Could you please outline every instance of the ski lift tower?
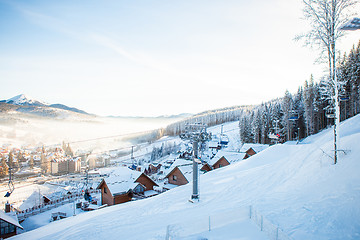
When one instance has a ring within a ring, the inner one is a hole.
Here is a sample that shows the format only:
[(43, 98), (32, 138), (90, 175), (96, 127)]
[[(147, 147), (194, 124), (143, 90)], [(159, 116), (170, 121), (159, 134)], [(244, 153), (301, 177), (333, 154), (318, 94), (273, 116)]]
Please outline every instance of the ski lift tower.
[(199, 159), (198, 158), (198, 154), (199, 144), (203, 143), (209, 140), (211, 140), (211, 134), (206, 132), (206, 127), (208, 127), (204, 124), (199, 123), (195, 123), (193, 124), (186, 124), (185, 129), (185, 133), (180, 133), (180, 138), (183, 140), (189, 140), (192, 142), (193, 148), (193, 192), (191, 197), (191, 201), (198, 201), (199, 199), (198, 175), (198, 163), (201, 163)]
[(293, 111), (290, 111), (290, 116), (288, 120), (294, 122), (296, 127), (297, 127), (297, 144), (299, 143), (300, 139), (300, 134), (299, 119), (299, 111), (295, 110), (291, 110)]

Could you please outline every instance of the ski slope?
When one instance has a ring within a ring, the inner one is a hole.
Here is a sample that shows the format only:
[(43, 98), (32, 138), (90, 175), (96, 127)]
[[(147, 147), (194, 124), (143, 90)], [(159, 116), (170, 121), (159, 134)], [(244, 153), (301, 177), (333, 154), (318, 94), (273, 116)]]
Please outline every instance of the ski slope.
[[(332, 154), (332, 128), (304, 140), (299, 144), (288, 143), (272, 146), (248, 159), (202, 175), (200, 179), (200, 202), (192, 203), (188, 201), (192, 192), (191, 183), (151, 198), (114, 206), (54, 222), (38, 229), (14, 237), (13, 239), (158, 239), (165, 239), (167, 233), (175, 239), (269, 239), (246, 215), (246, 210), (250, 205), (294, 240), (360, 239), (360, 146), (360, 116), (356, 116), (340, 124), (341, 147), (346, 153), (340, 153), (338, 165), (333, 165)], [(206, 229), (210, 220), (219, 221), (210, 232)]]

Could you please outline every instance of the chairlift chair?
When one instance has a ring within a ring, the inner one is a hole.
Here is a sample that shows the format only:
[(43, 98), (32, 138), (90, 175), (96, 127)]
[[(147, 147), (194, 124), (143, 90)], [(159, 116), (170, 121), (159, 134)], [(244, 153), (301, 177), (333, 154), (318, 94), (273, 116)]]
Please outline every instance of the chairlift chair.
[(290, 112), (290, 117), (287, 119), (291, 121), (295, 121), (299, 120), (299, 115), (298, 111), (293, 110), (291, 111)]
[(330, 118), (335, 118), (335, 109), (333, 108), (327, 108), (325, 113), (326, 117), (332, 119)]
[(296, 115), (289, 117), (289, 119), (287, 120), (293, 121), (297, 121), (299, 119), (298, 116), (294, 116)]
[(220, 140), (220, 144), (223, 145), (227, 145), (229, 143), (229, 139), (227, 135), (223, 134), (222, 133)]

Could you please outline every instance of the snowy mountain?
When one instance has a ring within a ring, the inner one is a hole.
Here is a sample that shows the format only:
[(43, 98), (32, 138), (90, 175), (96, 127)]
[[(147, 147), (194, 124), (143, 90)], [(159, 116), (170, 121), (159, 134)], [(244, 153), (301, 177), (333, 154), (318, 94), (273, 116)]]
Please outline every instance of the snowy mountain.
[(88, 115), (85, 111), (74, 108), (61, 104), (49, 104), (39, 100), (37, 100), (24, 94), (20, 94), (12, 98), (5, 100), (0, 101), (0, 112), (7, 112), (10, 110), (21, 113), (26, 113), (38, 116), (47, 117), (59, 117), (64, 118), (67, 112), (70, 116), (72, 112), (73, 113), (77, 113)]
[[(340, 161), (334, 166), (332, 156), (332, 129), (328, 129), (307, 138), (298, 144), (291, 142), (272, 146), (246, 160), (200, 175), (200, 201), (193, 203), (188, 202), (192, 192), (192, 183), (174, 189), (152, 198), (121, 204), (54, 222), (32, 231), (14, 237), (13, 239), (155, 239), (292, 239), (296, 240), (307, 239), (312, 240), (339, 239), (359, 239), (360, 233), (360, 191), (360, 164), (359, 160), (360, 150), (358, 144), (360, 140), (360, 114), (341, 123), (340, 128), (341, 145)], [(258, 228), (254, 222), (260, 223)]]
[(16, 105), (33, 106), (46, 106), (49, 105), (44, 102), (40, 101), (39, 101), (28, 96), (24, 94), (19, 94), (21, 95), (18, 95), (5, 101), (7, 103)]

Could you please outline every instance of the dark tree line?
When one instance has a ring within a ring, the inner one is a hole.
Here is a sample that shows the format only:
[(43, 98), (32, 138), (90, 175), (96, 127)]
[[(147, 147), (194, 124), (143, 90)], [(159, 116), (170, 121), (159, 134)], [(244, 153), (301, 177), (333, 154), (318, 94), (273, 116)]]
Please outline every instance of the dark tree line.
[(178, 135), (185, 131), (186, 124), (199, 123), (205, 124), (209, 127), (221, 124), (226, 122), (237, 121), (245, 114), (254, 107), (252, 106), (237, 106), (233, 107), (226, 108), (213, 110), (204, 112), (183, 120), (169, 125), (163, 130), (163, 135), (174, 136)]
[(153, 147), (151, 154), (151, 156), (150, 161), (152, 162), (157, 160), (161, 158), (179, 150), (179, 146), (175, 143), (171, 143), (172, 142), (168, 143), (164, 143), (159, 147)]
[[(279, 134), (282, 141), (300, 139), (316, 133), (333, 124), (333, 120), (331, 116), (333, 113), (331, 108), (329, 108), (330, 104), (325, 87), (328, 76), (324, 76), (319, 83), (315, 82), (312, 75), (309, 80), (305, 81), (304, 85), (300, 87), (296, 93), (292, 94), (287, 91), (283, 97), (262, 104), (243, 112), (239, 120), (240, 132), (240, 137), (242, 142), (257, 143), (271, 143), (270, 135), (275, 133)], [(348, 55), (344, 55), (337, 69), (339, 81), (344, 83), (341, 89), (339, 97), (340, 105), (340, 119), (344, 120), (357, 114), (360, 112), (360, 41), (358, 46), (353, 48)]]

